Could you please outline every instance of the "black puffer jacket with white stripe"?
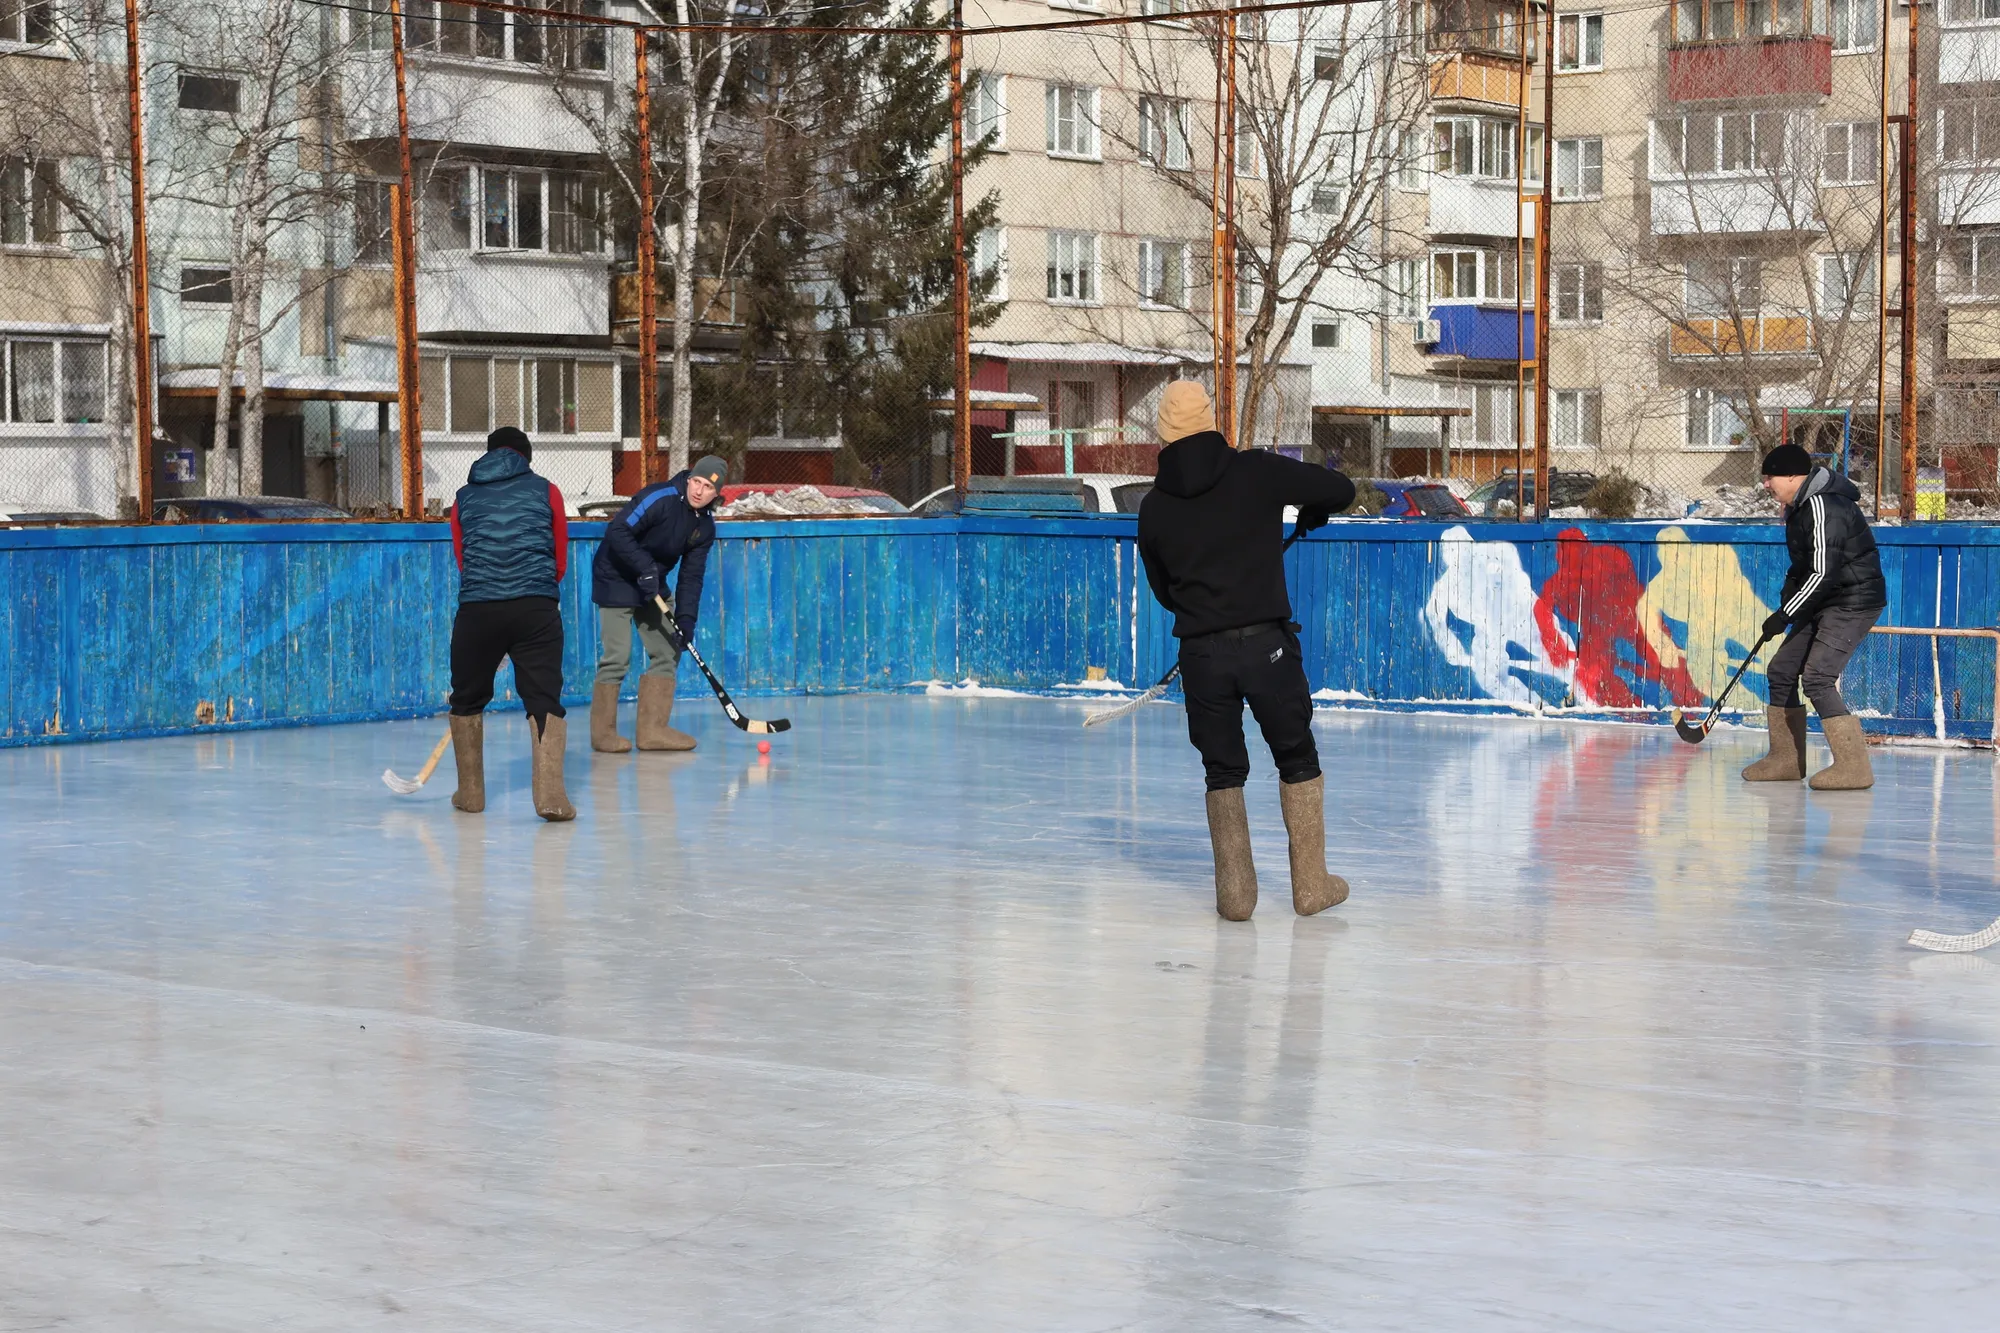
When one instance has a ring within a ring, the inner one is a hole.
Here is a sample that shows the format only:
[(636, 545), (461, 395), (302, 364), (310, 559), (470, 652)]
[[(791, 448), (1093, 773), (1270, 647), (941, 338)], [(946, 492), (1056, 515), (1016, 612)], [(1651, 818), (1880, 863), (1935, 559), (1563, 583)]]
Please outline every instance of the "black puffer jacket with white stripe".
[(1829, 608), (1862, 611), (1878, 610), (1886, 606), (1886, 586), (1871, 529), (1857, 504), (1861, 494), (1850, 480), (1815, 466), (1795, 501), (1784, 511), (1791, 566), (1781, 594), (1780, 608), (1791, 623), (1797, 626)]

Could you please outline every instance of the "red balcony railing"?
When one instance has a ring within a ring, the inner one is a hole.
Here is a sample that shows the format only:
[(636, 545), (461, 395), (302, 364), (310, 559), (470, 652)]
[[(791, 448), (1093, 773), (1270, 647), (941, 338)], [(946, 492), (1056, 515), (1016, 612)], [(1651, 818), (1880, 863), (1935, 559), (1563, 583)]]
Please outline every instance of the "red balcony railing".
[(1668, 51), (1668, 95), (1674, 101), (1783, 96), (1826, 96), (1831, 93), (1832, 43), (1828, 36), (1807, 35), (1705, 41), (1675, 45)]

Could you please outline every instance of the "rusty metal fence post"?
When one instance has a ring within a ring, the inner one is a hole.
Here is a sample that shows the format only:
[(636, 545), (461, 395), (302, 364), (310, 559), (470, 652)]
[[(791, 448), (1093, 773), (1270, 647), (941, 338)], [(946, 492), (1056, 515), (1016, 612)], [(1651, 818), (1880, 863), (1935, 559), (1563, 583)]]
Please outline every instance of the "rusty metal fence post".
[(397, 118), (399, 182), (391, 191), (396, 330), (400, 440), (405, 519), (421, 520), (426, 512), (422, 465), (420, 375), (415, 290), (418, 259), (414, 223), (413, 174), (410, 145), (402, 0), (390, 0), (392, 55)]
[(637, 249), (638, 319), (637, 342), (638, 409), (640, 438), (640, 483), (642, 487), (663, 479), (659, 465), (656, 217), (652, 165), (651, 111), (648, 54), (649, 31), (642, 27), (633, 30), (635, 53), (635, 97), (639, 195)]
[[(1536, 513), (1537, 522), (1548, 520), (1551, 505), (1550, 371), (1553, 316), (1551, 293), (1553, 207), (1555, 189), (1553, 116), (1557, 42), (1557, 0), (1549, 0), (1547, 7), (1546, 41), (1543, 52), (1544, 92), (1542, 135), (1541, 192), (1536, 212), (1535, 365), (1534, 441)], [(1523, 32), (1524, 49), (1531, 39), (1531, 27)], [(1528, 147), (1524, 136), (1519, 149), (1524, 156)], [(1524, 120), (1528, 85), (1523, 85)]]
[(135, 412), (135, 484), (137, 523), (152, 522), (154, 404), (150, 317), (150, 284), (145, 191), (142, 95), (137, 0), (125, 0), (125, 21), (132, 202), (131, 233), (131, 306), (133, 346), (133, 397)]
[(951, 87), (951, 235), (953, 274), (953, 438), (953, 485), (961, 496), (969, 489), (972, 461), (972, 441), (970, 395), (970, 274), (966, 253), (964, 187), (964, 131), (963, 0), (953, 0), (949, 44), (949, 75)]

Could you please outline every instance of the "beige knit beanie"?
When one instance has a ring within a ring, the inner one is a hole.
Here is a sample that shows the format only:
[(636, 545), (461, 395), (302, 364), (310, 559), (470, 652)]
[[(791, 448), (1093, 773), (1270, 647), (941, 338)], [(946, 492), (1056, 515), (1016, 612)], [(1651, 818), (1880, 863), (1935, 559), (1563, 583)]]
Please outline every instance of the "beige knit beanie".
[(1197, 433), (1217, 430), (1207, 391), (1197, 380), (1177, 380), (1167, 384), (1162, 397), (1158, 415), (1158, 427), (1162, 444), (1168, 444)]

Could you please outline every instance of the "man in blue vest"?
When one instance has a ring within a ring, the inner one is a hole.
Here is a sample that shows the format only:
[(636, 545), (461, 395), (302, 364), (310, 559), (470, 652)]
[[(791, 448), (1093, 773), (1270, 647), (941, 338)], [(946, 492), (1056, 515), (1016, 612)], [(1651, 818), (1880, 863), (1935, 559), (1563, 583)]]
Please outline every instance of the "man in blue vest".
[(496, 673), (503, 658), (512, 660), (516, 687), (530, 723), (533, 754), (531, 787), (535, 811), (548, 821), (566, 821), (575, 818), (564, 787), (565, 711), (561, 702), (564, 631), (557, 591), (566, 568), (567, 532), (564, 501), (556, 486), (531, 470), (532, 445), (522, 430), (505, 426), (489, 435), (487, 452), (471, 466), (468, 484), (459, 489), (450, 515), (454, 547), (461, 574), (459, 604), (451, 638), (451, 730), (460, 786), (451, 801), (460, 810), (476, 814), (484, 810), (483, 759), (483, 711), (493, 698)]
[[(617, 733), (617, 698), (631, 663), (631, 639), (635, 626), (648, 660), (639, 683), (636, 738), (639, 750), (687, 751), (696, 748), (696, 738), (668, 725), (676, 689), (678, 659), (697, 622), (708, 556), (714, 539), (713, 508), (726, 475), (726, 462), (712, 455), (701, 458), (691, 469), (640, 490), (610, 522), (592, 565), (593, 602), (598, 606), (601, 649), (592, 695), (591, 736), (595, 751), (625, 753), (633, 744)], [(663, 597), (664, 578), (678, 567), (675, 593), (668, 601), (673, 620), (672, 635), (655, 599)]]

